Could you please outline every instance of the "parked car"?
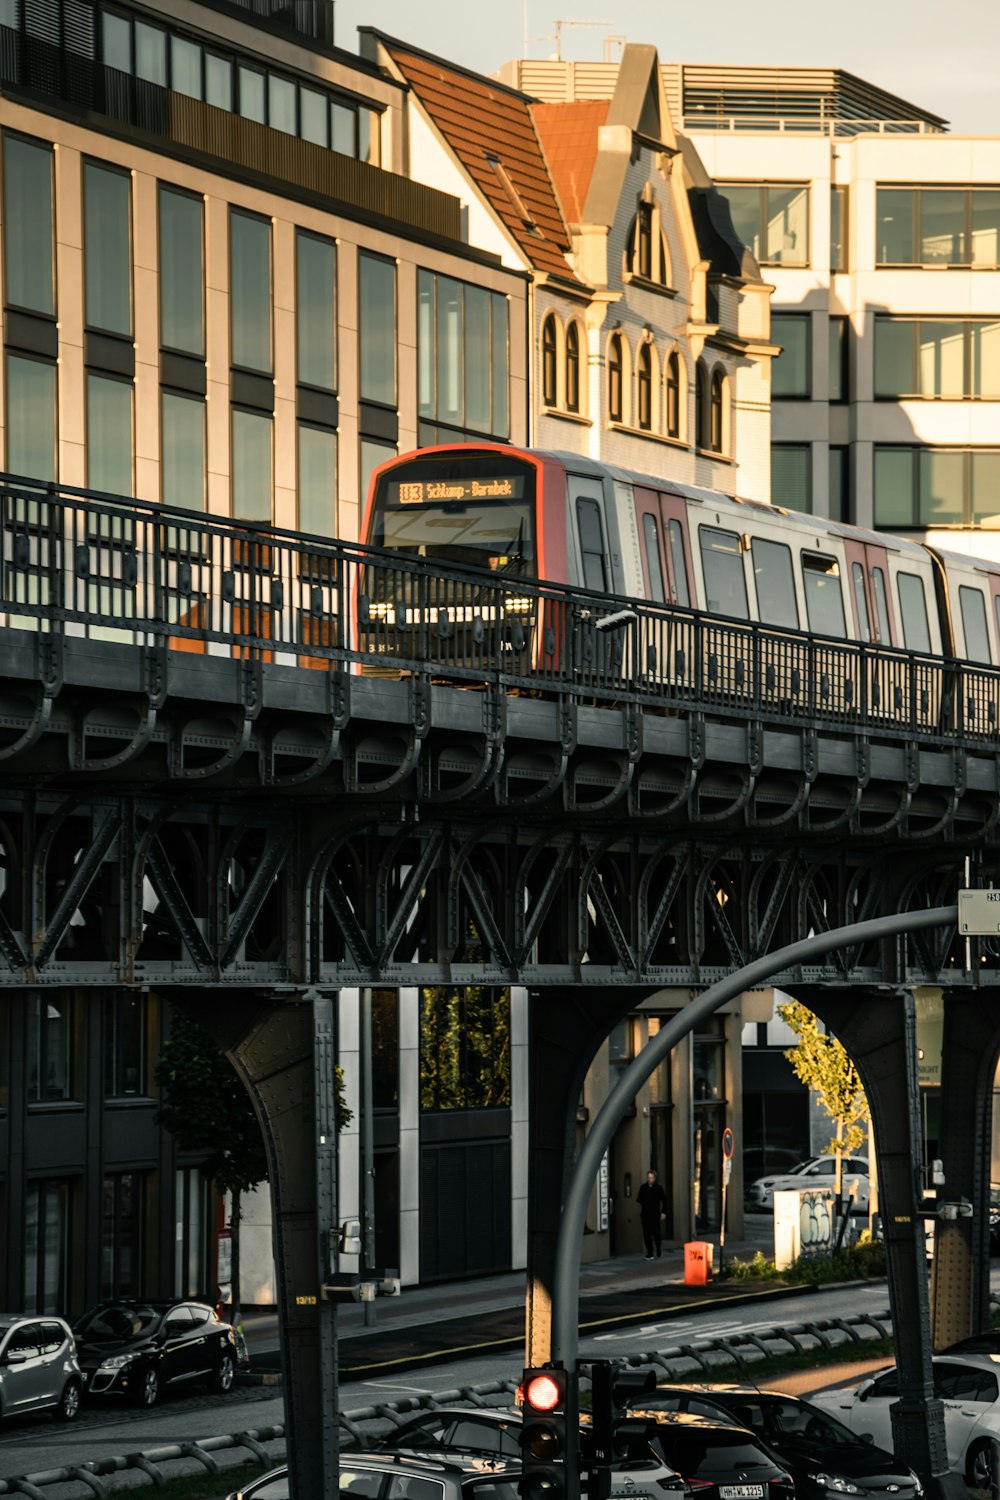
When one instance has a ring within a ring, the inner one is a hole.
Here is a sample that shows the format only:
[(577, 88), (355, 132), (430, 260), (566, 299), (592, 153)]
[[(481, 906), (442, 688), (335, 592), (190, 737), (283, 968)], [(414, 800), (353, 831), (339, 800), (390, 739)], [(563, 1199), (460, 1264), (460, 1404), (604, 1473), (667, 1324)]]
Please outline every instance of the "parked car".
[[(746, 1190), (746, 1205), (752, 1209), (769, 1209), (773, 1207), (773, 1195), (775, 1191), (834, 1186), (836, 1165), (834, 1156), (823, 1155), (805, 1161), (786, 1173), (772, 1174), (756, 1179)], [(850, 1157), (843, 1160), (843, 1192), (852, 1196), (854, 1212), (867, 1213), (869, 1205), (868, 1163), (864, 1158)]]
[[(339, 1468), (339, 1490), (342, 1495), (355, 1495), (365, 1500), (519, 1500), (517, 1485), (521, 1466), (493, 1465), (481, 1458), (458, 1455), (385, 1454), (342, 1455)], [(288, 1467), (282, 1466), (255, 1480), (242, 1490), (231, 1492), (226, 1500), (289, 1500)]]
[(229, 1392), (235, 1382), (236, 1346), (233, 1327), (219, 1319), (210, 1305), (192, 1301), (147, 1301), (126, 1299), (102, 1302), (81, 1317), (74, 1326), (85, 1392), (89, 1397), (125, 1396), (144, 1408), (153, 1407), (164, 1389), (207, 1382), (219, 1393)]
[[(501, 1462), (519, 1462), (521, 1457), (519, 1438), (522, 1422), (522, 1412), (498, 1408), (465, 1408), (455, 1407), (424, 1411), (405, 1419), (389, 1433), (374, 1442), (375, 1451), (426, 1451), (480, 1455)], [(636, 1435), (627, 1444), (624, 1456), (612, 1464), (612, 1495), (640, 1495), (647, 1491), (684, 1490), (685, 1485), (653, 1450), (646, 1438)], [(581, 1416), (582, 1424), (590, 1423), (589, 1413)]]
[(1000, 1254), (1000, 1184), (990, 1183), (989, 1212), (989, 1250), (990, 1256)]
[(923, 1489), (917, 1476), (890, 1452), (862, 1440), (829, 1412), (806, 1400), (774, 1391), (761, 1391), (747, 1385), (700, 1385), (692, 1386), (660, 1386), (640, 1400), (645, 1409), (686, 1411), (711, 1417), (723, 1414), (754, 1432), (787, 1469), (794, 1482), (797, 1500), (817, 1500), (818, 1496), (839, 1497), (854, 1494), (880, 1495), (891, 1494), (899, 1500), (917, 1500)]
[(650, 1435), (651, 1447), (698, 1495), (698, 1500), (793, 1500), (795, 1493), (794, 1483), (786, 1469), (756, 1435), (720, 1413), (712, 1417), (687, 1412), (656, 1409), (645, 1398), (630, 1407), (630, 1416), (650, 1419), (656, 1427)]
[(73, 1335), (69, 1325), (60, 1318), (48, 1315), (0, 1314), (0, 1418), (50, 1410), (59, 1421), (71, 1421), (77, 1416), (81, 1401), (82, 1378)]
[[(933, 1360), (934, 1395), (943, 1401), (946, 1444), (950, 1467), (975, 1488), (990, 1489), (993, 1481), (993, 1442), (1000, 1437), (1000, 1369), (987, 1353), (937, 1356)], [(814, 1397), (815, 1404), (835, 1415), (860, 1437), (870, 1436), (879, 1447), (892, 1447), (890, 1407), (899, 1399), (899, 1377), (894, 1367), (860, 1383), (856, 1388), (825, 1393)]]

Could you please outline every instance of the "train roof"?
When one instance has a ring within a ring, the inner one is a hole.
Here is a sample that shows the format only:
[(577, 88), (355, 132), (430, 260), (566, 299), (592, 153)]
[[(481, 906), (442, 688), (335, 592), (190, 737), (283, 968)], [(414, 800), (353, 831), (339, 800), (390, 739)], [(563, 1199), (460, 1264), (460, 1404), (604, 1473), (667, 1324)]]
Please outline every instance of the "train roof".
[(721, 492), (600, 462), (571, 452), (545, 450), (547, 455), (558, 460), (572, 471), (597, 477), (606, 475), (616, 480), (669, 491), (714, 507), (731, 507), (735, 519), (740, 512), (761, 511), (791, 516), (801, 528), (823, 536), (835, 535), (879, 546), (915, 558), (926, 558), (926, 550), (919, 543), (893, 533), (879, 532), (834, 521), (770, 503), (729, 496)]

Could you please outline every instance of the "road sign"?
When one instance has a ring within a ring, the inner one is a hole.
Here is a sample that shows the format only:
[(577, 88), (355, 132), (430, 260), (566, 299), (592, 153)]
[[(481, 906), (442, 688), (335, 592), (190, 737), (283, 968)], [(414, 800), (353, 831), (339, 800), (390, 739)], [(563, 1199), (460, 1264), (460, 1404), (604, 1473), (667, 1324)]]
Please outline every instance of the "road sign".
[(725, 1157), (723, 1163), (723, 1186), (728, 1187), (731, 1178), (732, 1170), (732, 1161), (731, 1157)]
[(728, 1161), (732, 1159), (734, 1147), (734, 1137), (732, 1129), (727, 1126), (724, 1130), (722, 1136), (722, 1150), (724, 1158)]
[(958, 893), (958, 932), (964, 935), (994, 935), (1000, 932), (1000, 889), (980, 890), (960, 889)]

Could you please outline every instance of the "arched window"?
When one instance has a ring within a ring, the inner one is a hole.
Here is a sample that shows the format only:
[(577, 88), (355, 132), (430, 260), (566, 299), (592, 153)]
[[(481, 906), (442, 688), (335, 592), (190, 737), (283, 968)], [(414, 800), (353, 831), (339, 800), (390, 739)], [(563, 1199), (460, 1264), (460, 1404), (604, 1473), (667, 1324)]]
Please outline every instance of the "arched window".
[(636, 224), (635, 267), (636, 274), (650, 281), (653, 276), (653, 204), (644, 201), (639, 207)]
[(652, 424), (652, 357), (650, 345), (644, 342), (639, 350), (637, 361), (637, 390), (638, 426), (645, 431), (651, 430)]
[(707, 447), (707, 415), (708, 393), (708, 378), (706, 369), (703, 363), (699, 360), (696, 373), (696, 446), (700, 449)]
[(722, 453), (724, 449), (725, 376), (721, 369), (717, 369), (713, 374), (711, 384), (710, 419), (709, 446), (715, 452)]
[(556, 322), (554, 315), (550, 313), (543, 322), (542, 335), (542, 392), (543, 402), (546, 406), (553, 407), (557, 405), (557, 345)]
[(579, 327), (576, 322), (569, 322), (566, 332), (565, 397), (566, 410), (576, 413), (580, 411), (580, 352)]
[(669, 437), (680, 438), (680, 364), (678, 352), (673, 351), (668, 358), (666, 370), (666, 432)]
[(613, 422), (621, 422), (623, 418), (623, 343), (621, 335), (617, 333), (612, 336), (609, 344), (608, 359), (608, 417)]

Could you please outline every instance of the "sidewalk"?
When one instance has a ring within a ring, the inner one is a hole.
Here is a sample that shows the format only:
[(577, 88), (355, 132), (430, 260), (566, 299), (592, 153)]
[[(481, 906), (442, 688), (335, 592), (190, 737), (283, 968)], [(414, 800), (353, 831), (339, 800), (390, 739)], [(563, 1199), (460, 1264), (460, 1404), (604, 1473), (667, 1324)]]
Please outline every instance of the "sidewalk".
[[(459, 1282), (404, 1288), (399, 1298), (379, 1298), (375, 1304), (341, 1303), (337, 1312), (342, 1376), (388, 1372), (394, 1365), (425, 1364), (471, 1352), (483, 1353), (520, 1346), (524, 1337), (525, 1273), (517, 1271)], [(664, 1249), (662, 1259), (647, 1261), (638, 1253), (583, 1265), (580, 1274), (580, 1328), (604, 1326), (697, 1306), (718, 1300), (779, 1299), (787, 1290), (754, 1283), (715, 1282), (693, 1288), (685, 1286), (683, 1245)], [(244, 1329), (256, 1373), (280, 1370), (277, 1312), (264, 1309), (244, 1316)], [(725, 1242), (725, 1260), (752, 1258), (758, 1250), (769, 1258), (773, 1253), (773, 1221), (769, 1214), (747, 1216), (744, 1236)], [(714, 1236), (716, 1268), (719, 1260), (718, 1237)]]

